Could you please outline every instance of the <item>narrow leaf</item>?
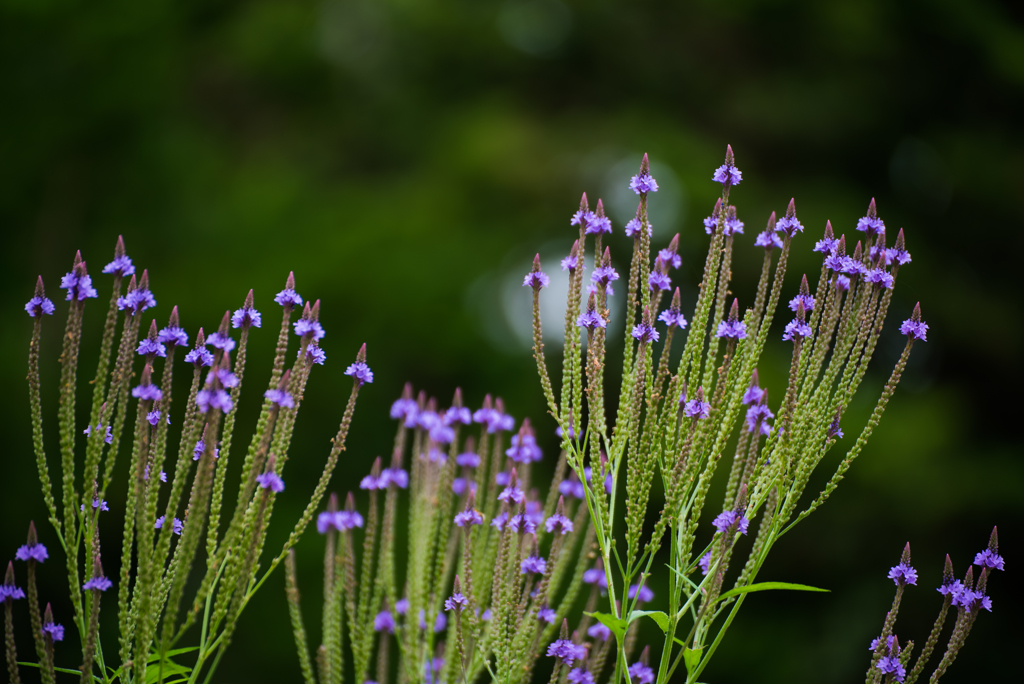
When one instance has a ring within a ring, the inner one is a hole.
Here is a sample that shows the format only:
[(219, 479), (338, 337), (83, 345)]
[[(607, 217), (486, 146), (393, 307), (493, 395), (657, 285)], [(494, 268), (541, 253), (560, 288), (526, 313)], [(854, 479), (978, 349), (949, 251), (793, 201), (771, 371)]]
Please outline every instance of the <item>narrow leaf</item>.
[(773, 590), (785, 590), (819, 592), (829, 592), (830, 590), (800, 584), (780, 582), (764, 582), (741, 587), (735, 588), (724, 593), (717, 599), (720, 601), (745, 593)]

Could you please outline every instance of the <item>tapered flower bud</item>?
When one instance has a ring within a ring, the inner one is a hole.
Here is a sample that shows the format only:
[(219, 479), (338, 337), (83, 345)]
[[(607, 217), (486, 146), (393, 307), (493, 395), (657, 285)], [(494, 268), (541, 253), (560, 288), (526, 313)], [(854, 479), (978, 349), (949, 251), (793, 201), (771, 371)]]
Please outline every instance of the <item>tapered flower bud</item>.
[(742, 172), (735, 167), (734, 155), (732, 150), (731, 145), (727, 145), (725, 159), (725, 163), (716, 170), (713, 175), (713, 180), (721, 184), (726, 188), (739, 184), (742, 179)]
[(363, 343), (358, 352), (357, 351), (356, 362), (352, 364), (346, 369), (345, 374), (353, 377), (354, 381), (359, 385), (372, 383), (374, 378), (372, 370), (368, 366), (366, 362), (366, 343)]
[(783, 248), (783, 242), (778, 236), (775, 231), (777, 223), (776, 214), (773, 210), (768, 220), (765, 231), (759, 233), (755, 241), (755, 245), (762, 247), (769, 251), (775, 248)]
[(540, 255), (536, 253), (531, 270), (524, 278), (523, 286), (533, 288), (537, 293), (541, 288), (550, 286), (550, 278), (541, 269)]
[(795, 210), (795, 198), (789, 202), (785, 216), (776, 223), (775, 230), (779, 232), (784, 232), (788, 237), (792, 238), (798, 233), (803, 231), (803, 226), (797, 218)]
[(612, 228), (611, 221), (605, 214), (602, 200), (599, 199), (594, 213), (587, 222), (586, 229), (586, 234), (611, 234)]
[(739, 320), (739, 312), (738, 299), (734, 298), (729, 311), (728, 319), (719, 323), (716, 333), (716, 337), (731, 340), (745, 339), (747, 335), (746, 322)]
[(926, 341), (929, 327), (927, 323), (923, 322), (920, 307), (919, 301), (913, 310), (911, 317), (902, 323), (900, 329), (901, 334), (908, 336), (912, 340), (917, 340)]
[(657, 183), (650, 173), (648, 156), (645, 152), (641, 163), (639, 173), (632, 177), (629, 186), (637, 195), (645, 195), (650, 192), (657, 192), (659, 188)]
[(563, 271), (569, 271), (571, 275), (577, 268), (579, 264), (579, 241), (578, 239), (574, 242), (569, 255), (561, 260), (560, 264)]
[(873, 197), (870, 202), (866, 215), (859, 220), (856, 229), (859, 231), (865, 232), (868, 236), (877, 235), (885, 230), (884, 222), (878, 218), (875, 200)]

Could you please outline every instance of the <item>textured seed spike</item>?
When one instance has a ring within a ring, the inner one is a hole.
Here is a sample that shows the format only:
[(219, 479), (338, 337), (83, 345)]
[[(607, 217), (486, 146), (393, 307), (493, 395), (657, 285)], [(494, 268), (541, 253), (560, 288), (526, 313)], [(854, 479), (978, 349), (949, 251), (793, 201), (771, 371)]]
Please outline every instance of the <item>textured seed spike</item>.
[(43, 620), (43, 624), (49, 624), (54, 622), (53, 618), (53, 614), (51, 604), (48, 602), (44, 611)]
[[(721, 210), (722, 202), (720, 196), (716, 201), (712, 214), (712, 217), (717, 220), (721, 214)], [(774, 213), (773, 215), (772, 224), (774, 224)]]
[(867, 212), (867, 216), (872, 219), (877, 218), (877, 214), (876, 203), (875, 198), (871, 198), (868, 208)]
[(220, 324), (218, 331), (221, 335), (228, 335), (229, 331), (231, 312), (229, 311), (225, 311)]
[(946, 555), (943, 573), (942, 585), (949, 585), (953, 583), (955, 575), (952, 563), (949, 554)]
[(735, 166), (735, 162), (734, 153), (731, 144), (727, 144), (727, 147), (725, 157), (725, 164), (731, 166)]
[(350, 512), (355, 510), (355, 504), (353, 492), (349, 491), (346, 497), (345, 510)]
[(454, 593), (460, 593), (461, 589), (460, 580), (457, 573), (454, 580), (453, 587)]
[[(486, 410), (492, 409), (493, 405), (493, 401), (491, 395), (487, 394), (483, 400), (482, 407)], [(410, 388), (411, 390), (411, 385)]]
[(748, 487), (747, 483), (743, 483), (739, 489), (737, 496), (737, 500), (736, 511), (744, 511), (746, 507), (748, 491)]
[(198, 332), (195, 343), (195, 348), (198, 349), (205, 346), (205, 335), (204, 331), (201, 326)]
[(407, 400), (412, 398), (414, 392), (413, 387), (410, 382), (405, 383), (401, 397)]
[(767, 405), (768, 403), (768, 399), (769, 391), (767, 388), (762, 391), (761, 397), (758, 404)]
[(286, 283), (285, 288), (288, 289), (295, 289), (295, 281), (294, 272), (290, 271), (286, 279)]
[(649, 174), (649, 161), (648, 154), (644, 153), (641, 163), (640, 168), (639, 175), (645, 175)]
[(123, 237), (122, 235), (119, 235), (115, 245), (115, 258), (119, 258), (125, 256), (126, 252)]
[(176, 304), (172, 309), (170, 316), (169, 315), (168, 327), (180, 327), (179, 318), (178, 306)]
[(994, 526), (992, 531), (990, 537), (987, 548), (993, 553), (998, 553), (998, 541), (997, 528), (998, 527)]
[(881, 230), (877, 232), (877, 237), (875, 245), (879, 250), (884, 251), (886, 244), (885, 230)]
[(38, 538), (36, 529), (34, 525), (34, 521), (30, 521), (27, 537), (27, 546), (35, 546), (38, 542)]
[(650, 310), (649, 306), (645, 305), (642, 315), (642, 321), (645, 325), (649, 326), (653, 326), (653, 317)]
[(424, 390), (421, 390), (417, 396), (417, 405), (419, 410), (423, 410), (427, 403), (427, 396)]
[(245, 299), (244, 303), (244, 307), (248, 308), (252, 308), (254, 305), (254, 298), (253, 289), (250, 289)]
[(378, 455), (373, 462), (370, 473), (374, 478), (379, 478), (382, 467), (381, 459)]
[(515, 467), (513, 467), (510, 475), (508, 488), (513, 488), (516, 486), (518, 477), (517, 475), (517, 471)]
[(579, 241), (580, 240), (576, 239), (570, 251), (570, 257), (578, 257), (579, 251)]
[(556, 515), (564, 515), (565, 505), (564, 500), (564, 496), (560, 495), (558, 501), (556, 505)]
[(904, 230), (900, 227), (894, 246), (896, 250), (905, 250), (905, 243)]
[(855, 261), (860, 261), (863, 257), (863, 251), (861, 242), (858, 240), (855, 247), (853, 252), (852, 257)]
[(759, 377), (758, 370), (755, 368), (752, 373), (751, 380), (751, 386), (759, 386)]
[(963, 583), (967, 589), (973, 589), (973, 566), (969, 566), (965, 574), (964, 578)]
[(883, 269), (886, 265), (886, 258), (884, 252), (884, 245), (881, 251), (880, 250), (879, 256), (874, 265), (874, 268), (879, 269)]
[(836, 254), (839, 256), (845, 256), (846, 252), (846, 246), (845, 235), (841, 235), (838, 241), (836, 248)]
[(827, 220), (824, 235), (824, 239), (830, 240), (834, 239), (834, 235), (830, 220)]
[(802, 295), (809, 295), (809, 286), (808, 279), (806, 274), (803, 274), (801, 282), (799, 292)]
[(729, 316), (728, 320), (734, 323), (738, 321), (739, 309), (738, 298), (734, 298), (729, 312)]
[(786, 218), (792, 219), (796, 217), (795, 206), (795, 198), (791, 198), (789, 203), (785, 214)]
[[(143, 269), (142, 275), (139, 280), (139, 288), (143, 290), (149, 290), (149, 282), (148, 269)], [(84, 263), (83, 265), (83, 273), (84, 271)]]
[(359, 362), (365, 363), (367, 355), (366, 350), (366, 343), (364, 342), (357, 353), (356, 361)]
[(594, 292), (590, 292), (588, 298), (587, 311), (594, 311), (596, 308), (596, 301)]
[(45, 296), (45, 291), (42, 277), (40, 274), (37, 278), (37, 282), (35, 288), (35, 296), (40, 297)]
[(679, 233), (676, 233), (670, 241), (667, 249), (674, 254), (678, 253), (679, 241)]
[(311, 304), (307, 301), (304, 306), (301, 318), (308, 321), (311, 317)]
[(150, 327), (148, 333), (148, 339), (152, 341), (156, 341), (158, 333), (158, 327), (155, 319), (152, 319)]
[(15, 576), (13, 564), (13, 561), (9, 561), (9, 564), (6, 573), (4, 582), (5, 586), (14, 586), (15, 582)]
[(331, 492), (328, 503), (327, 510), (332, 513), (337, 512), (339, 508), (339, 503), (338, 496), (336, 492)]
[(681, 311), (681, 296), (679, 287), (676, 287), (670, 305), (670, 309), (676, 312)]
[(455, 390), (453, 399), (452, 404), (453, 407), (461, 408), (463, 405), (463, 400), (461, 388), (457, 387)]
[(563, 622), (560, 629), (559, 638), (563, 640), (568, 639), (569, 633), (567, 618), (563, 618)]
[(132, 292), (138, 289), (137, 281), (136, 280), (136, 276), (133, 274), (130, 279), (127, 288), (128, 293)]
[(912, 312), (911, 320), (915, 322), (921, 322), (922, 318), (922, 315), (920, 306), (920, 302), (917, 302)]
[(889, 652), (893, 654), (898, 654), (900, 651), (900, 649), (897, 635), (893, 635), (893, 639), (892, 646)]
[(433, 412), (437, 412), (437, 401), (435, 397), (430, 397), (427, 401), (426, 407), (428, 411)]
[(703, 387), (699, 385), (695, 393), (695, 399), (699, 402), (703, 402), (705, 397)]
[(80, 250), (77, 250), (73, 262), (73, 269), (78, 268), (83, 262)]
[(580, 207), (579, 207), (581, 211), (585, 212), (589, 211), (588, 201), (587, 197), (586, 192), (583, 192), (580, 203)]
[(606, 247), (602, 257), (602, 266), (606, 267), (611, 265), (610, 247)]
[(991, 569), (987, 567), (983, 567), (980, 572), (977, 584), (976, 589), (979, 593), (984, 594), (987, 586), (987, 580), (991, 572)]
[(770, 233), (774, 232), (777, 221), (776, 212), (773, 211), (770, 215), (768, 219), (765, 232)]
[(317, 299), (312, 306), (310, 311), (312, 320), (317, 321), (319, 320), (321, 300)]
[(219, 368), (227, 371), (231, 371), (231, 361), (229, 353), (224, 353), (221, 357), (219, 364)]
[(140, 379), (140, 384), (147, 386), (151, 384), (152, 367), (148, 362), (144, 367)]
[(911, 565), (911, 555), (910, 546), (909, 542), (907, 542), (901, 556), (901, 562), (907, 565)]
[(596, 206), (595, 215), (598, 217), (605, 217), (605, 213), (602, 199), (599, 198)]
[(735, 205), (730, 205), (727, 210), (727, 217), (731, 219), (737, 219), (737, 209)]
[(805, 322), (806, 314), (803, 300), (799, 300), (797, 306), (796, 315), (796, 319), (801, 322)]
[(532, 434), (533, 430), (531, 426), (530, 421), (528, 417), (523, 419), (520, 431), (521, 434)]
[(495, 399), (494, 407), (499, 413), (503, 414), (505, 413), (503, 400), (500, 396)]

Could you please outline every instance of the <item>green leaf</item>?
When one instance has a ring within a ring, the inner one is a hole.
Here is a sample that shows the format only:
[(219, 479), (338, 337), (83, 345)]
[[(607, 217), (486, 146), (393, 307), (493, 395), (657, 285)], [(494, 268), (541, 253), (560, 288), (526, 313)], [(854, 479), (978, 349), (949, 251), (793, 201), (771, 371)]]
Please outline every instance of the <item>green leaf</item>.
[(669, 618), (667, 614), (661, 611), (649, 611), (635, 610), (630, 613), (628, 624), (646, 615), (656, 622), (664, 634), (669, 630)]
[[(171, 650), (166, 653), (167, 658), (194, 651), (199, 650), (198, 646), (193, 647), (189, 647)], [(152, 653), (147, 660), (147, 664), (156, 663), (160, 658), (159, 653)]]
[(683, 656), (684, 662), (687, 672), (691, 672), (699, 665), (704, 647), (702, 647), (695, 649), (685, 648)]
[(742, 594), (770, 590), (788, 590), (818, 592), (829, 592), (830, 590), (800, 584), (780, 582), (764, 582), (741, 587), (735, 588), (724, 593), (717, 599), (720, 601)]
[[(184, 676), (191, 672), (192, 668), (175, 663), (169, 660), (165, 660), (162, 665), (163, 675), (166, 678), (176, 675)], [(161, 667), (159, 663), (153, 663), (147, 667), (145, 680), (147, 684), (155, 684), (160, 676)]]
[(598, 612), (592, 613), (585, 613), (585, 615), (595, 618), (610, 629), (616, 637), (620, 644), (623, 641), (627, 625), (621, 619), (609, 614)]

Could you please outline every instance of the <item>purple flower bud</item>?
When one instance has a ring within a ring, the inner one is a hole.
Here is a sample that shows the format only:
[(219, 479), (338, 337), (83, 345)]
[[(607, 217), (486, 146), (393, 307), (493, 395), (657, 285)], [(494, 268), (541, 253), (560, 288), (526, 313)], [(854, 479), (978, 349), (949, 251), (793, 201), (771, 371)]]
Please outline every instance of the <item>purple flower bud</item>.
[(283, 491), (285, 487), (284, 482), (281, 477), (272, 471), (268, 471), (257, 476), (256, 480), (262, 489), (269, 489), (276, 493)]
[(638, 602), (643, 603), (651, 601), (654, 597), (654, 593), (650, 588), (645, 585), (644, 586), (638, 584), (630, 586), (628, 593), (628, 598), (638, 598)]
[(521, 561), (521, 574), (530, 574), (528, 573), (543, 574), (546, 570), (546, 561), (544, 558), (537, 556), (529, 556)]
[[(611, 631), (609, 627), (600, 622), (598, 622), (588, 628), (587, 633), (590, 637), (604, 641), (607, 641), (611, 635)], [(576, 672), (580, 670), (575, 670), (572, 672)], [(593, 681), (591, 677), (590, 681)]]
[(83, 584), (83, 590), (94, 590), (104, 592), (111, 588), (113, 585), (111, 580), (103, 576), (94, 577)]
[(233, 328), (261, 327), (261, 313), (251, 306), (244, 306), (234, 312), (231, 319), (231, 323)]
[(548, 648), (547, 655), (552, 657), (561, 658), (565, 665), (571, 666), (575, 660), (585, 660), (587, 652), (584, 646), (575, 644), (566, 639), (560, 639), (551, 643)]
[(42, 632), (45, 634), (49, 634), (51, 640), (54, 642), (62, 641), (64, 637), (64, 628), (62, 625), (51, 622), (45, 622), (42, 627)]
[(746, 535), (748, 530), (749, 522), (745, 515), (736, 511), (728, 510), (718, 515), (713, 521), (713, 525), (720, 533), (724, 533), (731, 528), (735, 527), (742, 535)]
[(295, 408), (294, 400), (291, 394), (284, 390), (276, 389), (270, 389), (264, 392), (265, 398), (283, 408)]
[(901, 563), (890, 569), (888, 576), (898, 586), (902, 584), (916, 585), (917, 573), (913, 567), (906, 563)]
[(37, 295), (28, 301), (25, 306), (26, 312), (32, 317), (40, 316), (44, 314), (49, 315), (54, 315), (55, 307), (52, 301), (46, 297)]
[(445, 610), (450, 611), (458, 611), (460, 612), (466, 608), (469, 602), (468, 598), (461, 593), (462, 592), (455, 591), (444, 603)]
[(346, 369), (345, 374), (353, 377), (355, 382), (360, 385), (374, 382), (373, 381), (373, 373), (366, 363), (362, 362), (357, 362), (352, 364)]
[(44, 562), (48, 557), (48, 552), (45, 546), (39, 542), (34, 544), (24, 545), (17, 549), (15, 556), (16, 560), (25, 561), (32, 560), (36, 562)]

